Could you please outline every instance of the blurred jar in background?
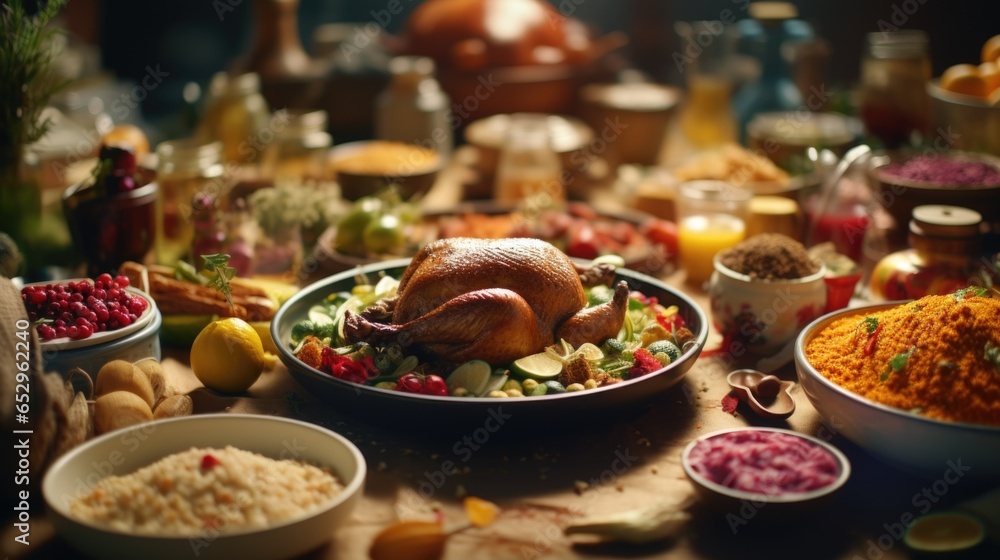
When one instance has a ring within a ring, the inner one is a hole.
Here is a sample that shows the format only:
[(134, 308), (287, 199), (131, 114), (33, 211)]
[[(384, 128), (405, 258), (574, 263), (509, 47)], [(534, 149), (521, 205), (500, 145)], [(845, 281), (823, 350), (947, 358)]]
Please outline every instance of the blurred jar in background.
[(259, 161), (265, 148), (274, 138), (275, 130), (268, 134), (263, 133), (268, 125), (270, 114), (267, 104), (260, 91), (260, 79), (256, 73), (248, 73), (236, 76), (230, 76), (225, 73), (217, 73), (212, 79), (207, 99), (205, 112), (198, 128), (197, 136), (207, 141), (217, 140), (222, 143), (223, 161), (241, 164), (254, 164)]
[(517, 203), (529, 197), (541, 207), (565, 202), (566, 196), (565, 188), (561, 181), (563, 167), (560, 159), (553, 148), (548, 124), (544, 114), (513, 114), (511, 119), (505, 144), (499, 156), (494, 187), (494, 198), (500, 203)]
[(869, 33), (861, 62), (859, 104), (861, 118), (869, 134), (875, 136), (890, 149), (908, 143), (915, 132), (925, 136), (929, 129), (930, 111), (930, 99), (925, 87), (932, 75), (928, 51), (928, 38), (926, 32), (915, 30), (901, 30)]
[(688, 81), (688, 101), (681, 115), (680, 125), (684, 136), (690, 144), (697, 148), (709, 148), (735, 141), (737, 133), (735, 120), (731, 107), (732, 84), (728, 78), (719, 74), (690, 74)]
[(196, 139), (186, 139), (160, 143), (156, 151), (158, 158), (157, 180), (159, 187), (155, 213), (156, 227), (155, 260), (158, 264), (173, 265), (177, 261), (188, 257), (194, 236), (192, 209), (195, 198), (208, 194), (216, 199), (221, 195), (224, 186), (222, 158), (223, 146), (219, 141), (207, 142)]
[(389, 66), (391, 77), (390, 85), (376, 98), (375, 132), (377, 139), (416, 144), (437, 151), (442, 158), (449, 158), (453, 144), (453, 134), (450, 118), (450, 100), (435, 78), (435, 63), (430, 57), (402, 56), (392, 59)]
[(734, 83), (738, 78), (734, 69), (731, 36), (719, 21), (676, 22), (675, 31), (683, 43), (698, 47), (700, 51), (684, 51), (690, 54), (690, 62), (681, 69), (686, 78), (688, 92), (687, 99), (680, 116), (680, 129), (689, 144), (695, 148), (708, 148), (735, 141), (737, 135), (736, 122), (731, 106)]
[(323, 174), (323, 164), (327, 151), (332, 146), (332, 137), (327, 131), (327, 112), (322, 110), (314, 111), (289, 110), (287, 124), (280, 130), (276, 132), (274, 139), (265, 148), (261, 164), (261, 172), (264, 177), (274, 179), (292, 179), (296, 180), (320, 178)]

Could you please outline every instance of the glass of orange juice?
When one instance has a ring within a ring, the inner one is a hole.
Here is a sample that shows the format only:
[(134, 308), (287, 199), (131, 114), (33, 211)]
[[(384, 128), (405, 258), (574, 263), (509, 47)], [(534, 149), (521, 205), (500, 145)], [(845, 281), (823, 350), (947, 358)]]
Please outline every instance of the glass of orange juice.
[(711, 180), (699, 180), (682, 183), (678, 188), (677, 202), (679, 258), (681, 267), (686, 270), (688, 282), (700, 285), (709, 279), (713, 271), (713, 259), (716, 253), (737, 244), (745, 238), (748, 213), (752, 192), (723, 181)]

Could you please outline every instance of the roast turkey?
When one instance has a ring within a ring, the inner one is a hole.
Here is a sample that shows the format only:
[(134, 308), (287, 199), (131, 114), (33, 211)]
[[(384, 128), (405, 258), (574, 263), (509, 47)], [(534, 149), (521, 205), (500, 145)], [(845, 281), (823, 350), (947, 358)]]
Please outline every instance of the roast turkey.
[(579, 267), (549, 243), (534, 239), (489, 239), (449, 238), (430, 243), (416, 255), (401, 277), (397, 295), (361, 315), (350, 313), (345, 318), (345, 335), (350, 342), (363, 341), (378, 345), (397, 343), (403, 346), (415, 345), (421, 350), (455, 363), (479, 358), (496, 366), (538, 352), (562, 338), (576, 347), (586, 342), (599, 343), (618, 334), (623, 324), (628, 302), (629, 287), (623, 280), (615, 286), (613, 300), (588, 308), (583, 284), (612, 283), (614, 275), (611, 266)]

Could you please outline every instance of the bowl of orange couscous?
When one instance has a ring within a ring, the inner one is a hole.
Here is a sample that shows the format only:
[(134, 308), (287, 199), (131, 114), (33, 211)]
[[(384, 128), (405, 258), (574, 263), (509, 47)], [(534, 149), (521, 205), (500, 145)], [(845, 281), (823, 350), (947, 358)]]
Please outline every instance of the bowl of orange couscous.
[(811, 322), (797, 338), (794, 358), (801, 387), (828, 426), (884, 461), (915, 474), (940, 476), (950, 470), (976, 478), (995, 477), (1000, 470), (1000, 398), (1000, 300), (990, 298), (971, 288), (948, 295), (929, 296), (913, 301), (889, 303), (836, 311)]

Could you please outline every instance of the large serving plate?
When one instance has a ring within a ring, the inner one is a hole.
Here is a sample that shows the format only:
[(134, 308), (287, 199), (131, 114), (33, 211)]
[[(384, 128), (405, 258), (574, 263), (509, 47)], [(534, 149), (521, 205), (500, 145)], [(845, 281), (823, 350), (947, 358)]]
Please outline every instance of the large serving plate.
[(509, 399), (440, 397), (411, 394), (356, 384), (334, 378), (303, 363), (294, 356), (289, 345), (291, 329), (299, 321), (306, 318), (309, 309), (332, 293), (351, 290), (360, 274), (377, 281), (377, 275), (385, 274), (398, 278), (409, 263), (409, 258), (364, 266), (358, 269), (337, 274), (303, 289), (281, 306), (271, 323), (271, 334), (279, 349), (279, 357), (294, 377), (311, 392), (337, 409), (373, 423), (434, 434), (451, 435), (470, 432), (484, 427), (491, 432), (502, 430), (507, 433), (529, 429), (546, 429), (553, 426), (580, 427), (610, 420), (615, 412), (636, 411), (656, 403), (661, 393), (678, 383), (692, 366), (703, 348), (708, 337), (708, 322), (705, 314), (691, 299), (654, 278), (627, 270), (619, 270), (616, 278), (626, 280), (630, 288), (657, 298), (664, 306), (677, 305), (680, 314), (696, 337), (679, 359), (655, 372), (639, 378), (604, 387), (571, 393)]
[(795, 344), (794, 358), (799, 381), (809, 400), (829, 427), (888, 464), (919, 476), (939, 477), (953, 465), (972, 467), (968, 473), (973, 478), (997, 479), (1000, 475), (1000, 427), (931, 419), (869, 400), (834, 383), (818, 371), (806, 358), (805, 349), (814, 336), (833, 322), (845, 316), (862, 316), (896, 307), (903, 303), (898, 301), (832, 312), (815, 320), (800, 333)]

